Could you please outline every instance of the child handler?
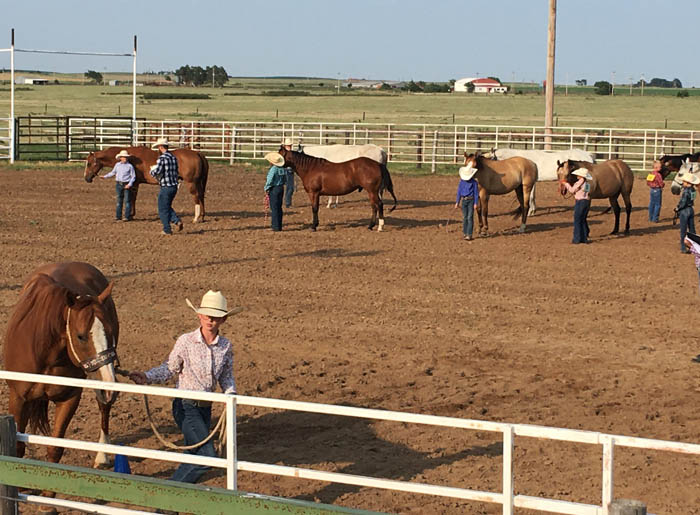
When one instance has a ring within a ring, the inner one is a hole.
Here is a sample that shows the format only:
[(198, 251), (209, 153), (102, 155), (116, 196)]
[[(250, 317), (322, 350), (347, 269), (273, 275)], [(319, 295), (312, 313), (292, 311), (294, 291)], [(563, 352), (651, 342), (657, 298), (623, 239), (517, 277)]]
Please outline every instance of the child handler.
[(473, 177), (477, 171), (475, 167), (471, 169), (462, 166), (459, 170), (460, 181), (458, 187), (456, 201), (454, 209), (457, 209), (462, 201), (463, 225), (464, 240), (472, 241), (474, 213), (478, 206), (479, 190), (477, 181)]
[(649, 222), (658, 223), (660, 211), (662, 203), (662, 193), (664, 185), (664, 180), (661, 174), (661, 163), (659, 160), (655, 160), (653, 164), (653, 169), (646, 178), (647, 184), (650, 189), (650, 198), (648, 210)]
[(116, 185), (116, 212), (115, 221), (122, 221), (122, 208), (124, 203), (124, 217), (125, 221), (131, 221), (131, 197), (130, 190), (136, 179), (136, 175), (134, 167), (128, 160), (130, 156), (126, 150), (122, 150), (115, 156), (118, 160), (111, 172), (101, 177), (105, 180), (115, 175)]
[(684, 174), (679, 178), (682, 182), (682, 190), (679, 202), (674, 211), (678, 216), (680, 224), (680, 249), (682, 253), (691, 253), (685, 247), (684, 243), (687, 232), (695, 233), (694, 220), (694, 211), (693, 207), (694, 201), (696, 195), (695, 186), (700, 183), (700, 179), (692, 174)]
[(283, 156), (276, 152), (271, 152), (265, 155), (265, 159), (272, 165), (268, 172), (266, 183), (264, 189), (269, 198), (271, 214), (271, 227), (273, 231), (282, 231), (282, 220), (283, 216), (282, 205), (285, 184), (287, 176), (287, 171), (284, 167), (285, 162)]
[[(228, 309), (226, 300), (219, 290), (215, 292), (210, 290), (202, 298), (199, 308), (195, 308), (187, 298), (186, 303), (196, 312), (200, 325), (195, 331), (184, 334), (178, 338), (168, 358), (164, 363), (145, 372), (132, 372), (129, 377), (133, 381), (138, 384), (164, 383), (174, 376), (178, 376), (176, 387), (180, 389), (212, 392), (218, 383), (225, 394), (235, 394), (236, 390), (233, 372), (233, 355), (231, 342), (219, 334), (219, 329), (229, 316), (241, 312), (243, 308)], [(186, 445), (195, 445), (209, 436), (211, 419), (211, 402), (175, 398), (172, 403), (172, 412), (175, 421), (183, 433)], [(171, 479), (175, 481), (194, 483), (210, 468), (205, 466), (182, 463), (175, 472)], [(216, 457), (212, 439), (202, 446), (186, 452), (202, 456)]]
[(700, 294), (700, 244), (698, 243), (700, 239), (697, 235), (692, 233), (688, 233), (684, 241), (685, 246), (689, 252), (693, 254), (694, 258), (694, 263), (698, 273), (699, 284), (698, 288)]
[(573, 186), (568, 182), (565, 182), (564, 185), (568, 192), (574, 194), (575, 201), (574, 214), (574, 219), (573, 244), (585, 243), (589, 243), (589, 227), (587, 221), (587, 217), (590, 207), (590, 199), (589, 195), (590, 189), (590, 182), (593, 178), (586, 168), (580, 168), (571, 173), (579, 178)]

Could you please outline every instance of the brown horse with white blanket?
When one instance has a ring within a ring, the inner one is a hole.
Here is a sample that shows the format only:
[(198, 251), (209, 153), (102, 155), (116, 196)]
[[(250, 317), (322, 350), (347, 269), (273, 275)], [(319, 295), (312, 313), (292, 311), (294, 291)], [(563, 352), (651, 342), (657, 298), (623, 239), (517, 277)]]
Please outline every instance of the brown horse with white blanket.
[[(146, 147), (110, 147), (103, 150), (90, 153), (86, 159), (86, 165), (84, 173), (85, 180), (90, 184), (103, 167), (112, 167), (117, 163), (116, 154), (122, 150), (126, 150), (130, 155), (129, 162), (134, 166), (136, 173), (136, 180), (131, 189), (132, 200), (130, 217), (133, 218), (135, 214), (135, 208), (139, 185), (143, 183), (158, 185), (158, 181), (149, 174), (150, 167), (155, 165), (159, 156), (158, 152)], [(177, 160), (179, 175), (182, 180), (190, 185), (190, 189), (195, 205), (195, 215), (192, 223), (203, 221), (205, 213), (204, 201), (209, 169), (208, 161), (204, 155), (196, 151), (186, 148), (182, 148), (171, 151)]]
[(515, 190), (520, 207), (515, 215), (521, 214), (521, 224), (519, 229), (521, 233), (525, 231), (529, 208), (531, 192), (534, 188), (538, 178), (538, 172), (537, 165), (530, 160), (522, 157), (514, 157), (498, 161), (484, 157), (480, 152), (469, 154), (464, 153), (465, 159), (464, 166), (471, 170), (476, 169), (475, 177), (479, 185), (479, 205), (477, 210), (479, 221), (479, 232), (484, 235), (488, 235), (488, 205), (490, 195), (503, 195)]
[[(35, 270), (25, 284), (8, 323), (4, 343), (4, 367), (9, 371), (79, 378), (91, 378), (116, 383), (115, 373), (116, 351), (119, 334), (119, 325), (115, 305), (111, 297), (112, 285), (98, 269), (86, 263), (71, 262), (46, 265)], [(53, 437), (63, 438), (80, 401), (83, 389), (71, 387), (9, 380), (9, 410), (15, 419), (18, 431), (24, 432), (28, 424)], [(109, 443), (109, 412), (117, 396), (114, 392), (97, 391), (97, 398), (101, 416), (101, 430), (100, 441)], [(63, 448), (49, 446), (47, 452), (48, 461), (56, 463), (62, 458)], [(49, 427), (48, 410), (49, 401), (55, 404), (53, 431)], [(94, 466), (108, 464), (104, 454), (98, 453)], [(18, 457), (24, 456), (25, 444), (20, 442), (17, 446)]]
[(382, 193), (384, 189), (390, 192), (394, 200), (394, 205), (389, 212), (396, 208), (397, 200), (393, 190), (393, 184), (387, 167), (369, 158), (362, 157), (341, 163), (334, 163), (322, 158), (318, 158), (294, 151), (288, 150), (281, 146), (279, 152), (285, 160), (285, 166), (290, 166), (299, 176), (310, 199), (312, 206), (313, 220), (311, 229), (315, 231), (318, 225), (319, 195), (345, 195), (360, 189), (367, 191), (372, 208), (372, 215), (369, 226), (370, 231), (376, 224), (378, 219), (378, 231), (382, 231), (384, 223)]

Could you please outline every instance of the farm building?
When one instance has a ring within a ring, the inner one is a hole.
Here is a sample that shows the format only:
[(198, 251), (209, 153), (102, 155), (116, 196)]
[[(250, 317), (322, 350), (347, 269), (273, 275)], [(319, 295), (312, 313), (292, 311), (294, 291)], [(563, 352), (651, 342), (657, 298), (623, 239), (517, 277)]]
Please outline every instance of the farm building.
[(499, 81), (487, 78), (464, 78), (456, 81), (454, 85), (454, 92), (466, 92), (469, 83), (474, 84), (474, 93), (503, 93), (507, 92), (507, 86), (503, 86)]
[(49, 83), (48, 79), (36, 78), (20, 77), (15, 78), (15, 85), (45, 85)]

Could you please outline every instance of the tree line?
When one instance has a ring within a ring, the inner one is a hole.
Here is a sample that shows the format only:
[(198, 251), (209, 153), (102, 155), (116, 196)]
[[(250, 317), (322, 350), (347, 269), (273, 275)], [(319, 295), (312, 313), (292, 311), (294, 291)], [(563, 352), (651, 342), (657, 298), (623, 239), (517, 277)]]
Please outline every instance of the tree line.
[(180, 84), (192, 86), (197, 86), (213, 84), (216, 87), (223, 87), (228, 81), (228, 75), (223, 66), (207, 66), (205, 69), (200, 66), (192, 66), (186, 65), (178, 68), (174, 73)]

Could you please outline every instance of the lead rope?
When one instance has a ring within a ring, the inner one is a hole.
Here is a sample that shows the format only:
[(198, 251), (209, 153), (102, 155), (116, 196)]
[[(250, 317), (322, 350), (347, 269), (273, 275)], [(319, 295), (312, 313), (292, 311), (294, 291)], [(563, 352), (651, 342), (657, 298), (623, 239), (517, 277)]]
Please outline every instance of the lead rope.
[[(207, 437), (198, 443), (191, 445), (183, 446), (177, 445), (165, 439), (155, 426), (150, 409), (148, 398), (144, 393), (143, 397), (145, 409), (150, 426), (155, 436), (162, 444), (168, 448), (176, 450), (189, 450), (197, 448), (207, 443), (218, 434), (218, 438), (217, 454), (221, 455), (226, 443), (226, 415), (225, 410), (222, 412), (215, 426)], [(127, 377), (130, 375), (130, 371), (116, 367), (115, 372), (119, 375)]]

